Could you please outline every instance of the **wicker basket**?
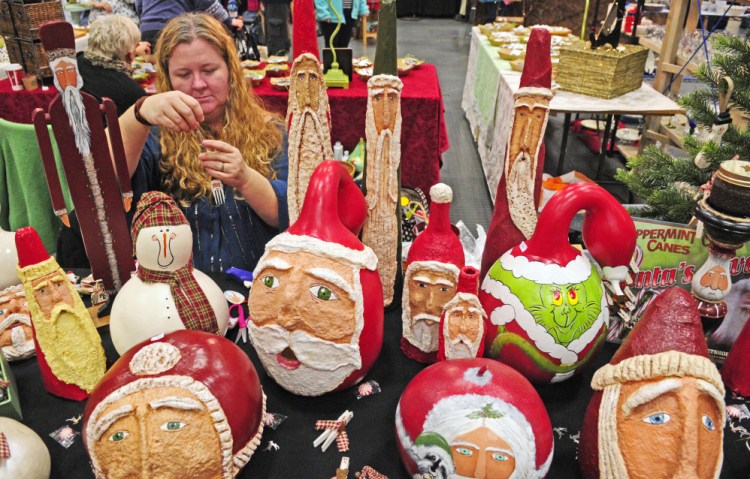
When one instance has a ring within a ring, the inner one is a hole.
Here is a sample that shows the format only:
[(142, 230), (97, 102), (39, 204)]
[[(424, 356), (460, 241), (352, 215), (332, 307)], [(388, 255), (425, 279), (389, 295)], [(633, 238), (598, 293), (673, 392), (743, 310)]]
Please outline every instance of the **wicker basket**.
[(6, 0), (0, 0), (0, 35), (4, 36), (7, 39), (9, 39), (16, 36), (15, 28), (12, 21), (10, 5)]
[(15, 0), (10, 4), (14, 25), (19, 39), (31, 41), (39, 40), (39, 28), (40, 24), (47, 21), (64, 19), (63, 12), (60, 0), (45, 0), (35, 3), (31, 3), (27, 1), (20, 2)]
[(52, 71), (49, 66), (45, 51), (41, 43), (42, 42), (32, 42), (21, 40), (17, 41), (20, 46), (25, 65), (25, 70), (27, 74), (33, 75), (37, 75), (44, 78), (48, 78), (52, 77)]
[(18, 41), (14, 38), (6, 38), (6, 46), (8, 53), (9, 58), (11, 63), (16, 63), (21, 65), (25, 69), (25, 65), (23, 57)]
[(603, 49), (591, 50), (589, 44), (583, 42), (573, 45), (565, 46), (560, 49), (560, 58), (558, 70), (557, 81), (561, 89), (590, 96), (608, 99), (617, 97), (641, 87), (648, 49), (640, 46), (626, 45), (613, 49)]

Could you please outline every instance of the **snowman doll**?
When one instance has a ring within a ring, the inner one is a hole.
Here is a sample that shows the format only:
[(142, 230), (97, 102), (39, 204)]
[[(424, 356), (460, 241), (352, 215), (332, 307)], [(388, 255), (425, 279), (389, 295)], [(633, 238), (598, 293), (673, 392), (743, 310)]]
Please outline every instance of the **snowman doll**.
[(199, 330), (224, 336), (228, 327), (229, 313), (223, 293), (216, 283), (203, 273), (193, 268), (192, 255), (192, 231), (186, 219), (172, 198), (160, 192), (147, 192), (141, 199), (132, 222), (131, 232), (136, 256), (139, 263), (136, 275), (125, 284), (115, 299), (110, 320), (110, 329), (113, 343), (119, 354), (125, 353), (128, 349), (144, 340), (159, 334), (182, 329)]

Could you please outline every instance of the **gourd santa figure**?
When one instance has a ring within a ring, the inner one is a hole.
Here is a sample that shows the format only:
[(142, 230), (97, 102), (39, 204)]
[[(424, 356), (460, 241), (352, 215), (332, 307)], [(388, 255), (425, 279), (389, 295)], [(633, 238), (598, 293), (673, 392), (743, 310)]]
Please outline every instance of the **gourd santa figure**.
[(508, 366), (489, 359), (475, 358), (442, 361), (425, 369), (414, 377), (404, 390), (396, 411), (396, 427), (397, 443), (402, 460), (411, 478), (418, 479), (428, 478), (453, 479), (463, 478), (522, 479), (541, 479), (545, 476), (552, 462), (553, 452), (552, 426), (544, 405), (532, 385), (520, 374)]
[(460, 270), (464, 267), (465, 259), (462, 245), (450, 221), (450, 204), (452, 200), (452, 190), (448, 185), (440, 183), (433, 186), (430, 190), (431, 200), (429, 222), (425, 230), (415, 238), (409, 250), (407, 257), (402, 297), (402, 329), (401, 348), (406, 356), (420, 362), (427, 363), (436, 362), (439, 346), (439, 328), (443, 307), (455, 296)]
[(655, 298), (608, 364), (596, 371), (591, 382), (594, 393), (584, 416), (578, 459), (584, 479), (684, 478), (699, 479), (719, 479), (723, 458), (722, 448), (725, 419), (725, 389), (718, 371), (710, 359), (696, 300), (684, 289), (672, 287)]
[(113, 344), (120, 355), (126, 352), (129, 348), (150, 337), (180, 329), (190, 329), (225, 335), (228, 325), (229, 313), (223, 292), (207, 275), (193, 268), (192, 259), (193, 234), (185, 217), (172, 198), (161, 192), (151, 191), (142, 196), (132, 222), (131, 231), (135, 252), (139, 265), (136, 275), (124, 285), (114, 302), (110, 320), (110, 330)]
[(744, 397), (750, 397), (750, 326), (750, 320), (745, 325), (731, 349), (721, 369), (721, 373), (724, 383), (728, 389), (737, 393)]
[(141, 343), (128, 350), (110, 369), (92, 393), (83, 414), (83, 438), (96, 479), (131, 477), (146, 478), (234, 478), (251, 458), (260, 443), (263, 431), (266, 400), (256, 371), (245, 352), (230, 341), (202, 331), (179, 330)]
[(478, 290), (479, 270), (470, 266), (464, 266), (459, 275), (457, 294), (444, 306), (440, 322), (440, 330), (438, 360), (482, 357), (484, 351), (485, 325), (486, 314), (477, 296)]
[(375, 253), (357, 238), (366, 217), (366, 203), (362, 193), (340, 162), (328, 160), (321, 163), (312, 175), (300, 216), (291, 227), (268, 242), (264, 253), (254, 271), (254, 280), (248, 301), (249, 317), (248, 330), (259, 358), (269, 375), (286, 390), (303, 396), (317, 396), (354, 385), (366, 375), (380, 353), (383, 336), (383, 296)]
[(567, 235), (571, 221), (577, 212), (584, 210), (583, 239), (589, 252), (602, 268), (604, 276), (615, 291), (620, 291), (620, 282), (626, 279), (636, 240), (634, 223), (626, 211), (605, 189), (593, 184), (573, 184), (556, 193), (541, 213), (533, 236), (504, 253), (489, 270), (482, 283), (479, 297), (488, 316), (486, 347), (488, 355), (512, 366), (536, 384), (562, 381), (572, 376), (598, 351), (605, 338), (609, 320), (607, 300), (603, 283), (595, 267), (588, 258), (570, 244)]
[(0, 477), (18, 479), (49, 479), (51, 470), (51, 460), (49, 452), (43, 441), (34, 431), (23, 424), (13, 419), (5, 417), (0, 417)]

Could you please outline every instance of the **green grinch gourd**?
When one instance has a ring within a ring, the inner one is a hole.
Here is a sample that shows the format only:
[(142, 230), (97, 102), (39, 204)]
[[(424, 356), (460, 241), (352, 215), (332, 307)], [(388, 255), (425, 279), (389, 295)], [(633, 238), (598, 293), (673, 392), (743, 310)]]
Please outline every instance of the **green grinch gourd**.
[(620, 293), (619, 282), (625, 279), (635, 245), (635, 230), (632, 220), (622, 206), (602, 188), (591, 184), (570, 185), (553, 197), (539, 217), (536, 229), (530, 239), (512, 248), (497, 259), (487, 273), (482, 284), (479, 297), (488, 316), (487, 326), (486, 354), (515, 368), (533, 382), (539, 384), (561, 381), (571, 376), (597, 352), (605, 337), (608, 324), (607, 300), (601, 277), (589, 259), (571, 246), (567, 238), (567, 232), (573, 216), (582, 209), (586, 212), (583, 229), (584, 241), (592, 256), (599, 264), (615, 292)]

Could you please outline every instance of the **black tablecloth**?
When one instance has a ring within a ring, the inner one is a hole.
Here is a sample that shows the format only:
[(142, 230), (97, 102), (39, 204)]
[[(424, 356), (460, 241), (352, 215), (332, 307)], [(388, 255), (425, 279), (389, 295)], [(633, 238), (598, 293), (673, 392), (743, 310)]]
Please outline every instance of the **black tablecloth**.
[[(378, 381), (383, 391), (379, 394), (357, 400), (356, 388), (317, 398), (298, 397), (285, 391), (266, 375), (249, 343), (240, 345), (249, 355), (256, 366), (267, 397), (267, 410), (289, 416), (276, 430), (266, 429), (260, 446), (238, 477), (270, 479), (328, 479), (334, 476), (341, 457), (345, 455), (351, 458), (350, 478), (366, 464), (393, 479), (408, 479), (397, 451), (394, 428), (394, 414), (401, 392), (407, 384), (424, 366), (406, 358), (399, 349), (401, 328), (400, 309), (386, 312), (383, 351), (366, 379)], [(61, 399), (47, 393), (43, 388), (36, 359), (11, 364), (17, 380), (25, 423), (42, 437), (50, 451), (52, 459), (52, 478), (81, 479), (93, 477), (80, 434), (69, 449), (64, 448), (48, 435), (68, 423), (79, 433), (83, 423), (73, 424), (65, 420), (81, 415), (85, 404)], [(609, 343), (591, 366), (579, 376), (562, 383), (541, 388), (539, 392), (549, 412), (555, 432), (554, 457), (548, 478), (578, 478), (575, 435), (579, 432), (587, 405), (592, 393), (589, 384), (595, 369), (607, 362), (617, 348)], [(313, 440), (321, 433), (313, 428), (317, 419), (335, 419), (347, 408), (355, 413), (347, 429), (350, 441), (350, 452), (339, 454), (334, 444), (324, 453), (312, 447)], [(727, 427), (725, 431), (725, 457), (722, 478), (745, 478), (750, 472), (750, 454), (744, 441)], [(116, 360), (117, 354), (112, 346), (108, 326), (100, 330), (109, 362)], [(221, 288), (241, 291), (241, 286), (215, 277)], [(263, 451), (271, 440), (280, 446), (279, 451)], [(750, 422), (733, 420), (734, 424), (750, 428)], [(227, 337), (234, 341), (237, 329), (229, 331)]]
[(420, 17), (453, 17), (459, 12), (461, 0), (398, 0), (397, 5), (397, 17), (415, 16)]

